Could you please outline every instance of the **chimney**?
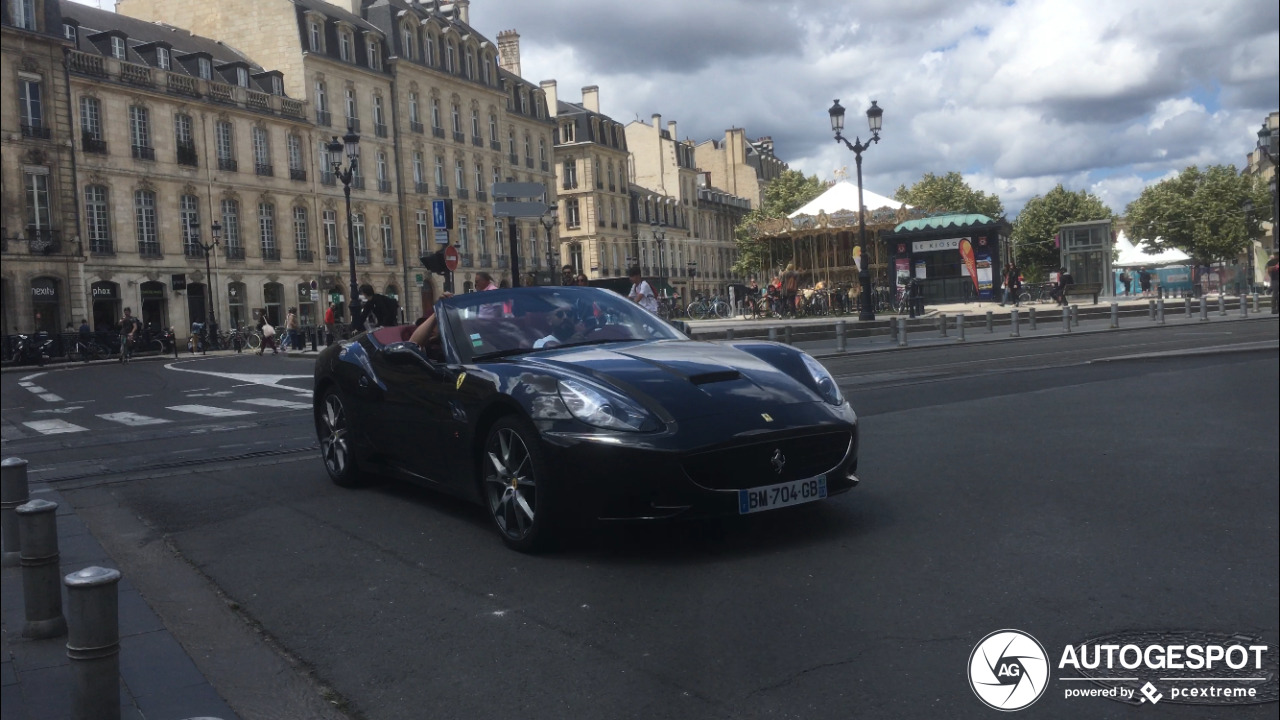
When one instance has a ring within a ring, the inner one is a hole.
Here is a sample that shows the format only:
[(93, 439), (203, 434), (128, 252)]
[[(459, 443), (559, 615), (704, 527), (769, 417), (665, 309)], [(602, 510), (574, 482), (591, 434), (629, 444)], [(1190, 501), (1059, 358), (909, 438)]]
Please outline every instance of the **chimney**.
[(555, 80), (543, 80), (540, 85), (546, 97), (548, 111), (548, 115), (553, 118), (557, 116), (558, 108), (557, 83)]
[(660, 129), (661, 121), (661, 115), (656, 113), (652, 114), (652, 124), (655, 129)]
[(773, 142), (771, 136), (763, 136), (759, 138), (758, 142), (767, 153), (772, 154), (773, 152)]
[(497, 43), (501, 68), (518, 76), (520, 75), (520, 51), (519, 34), (513, 29), (498, 32)]
[(599, 105), (599, 90), (598, 86), (593, 85), (582, 88), (582, 104), (587, 110), (598, 113), (600, 112)]
[(455, 0), (455, 7), (456, 17), (462, 22), (469, 25), (469, 8), (470, 0)]
[(678, 140), (677, 129), (677, 125), (676, 121), (668, 121), (667, 125), (668, 133), (672, 140)]

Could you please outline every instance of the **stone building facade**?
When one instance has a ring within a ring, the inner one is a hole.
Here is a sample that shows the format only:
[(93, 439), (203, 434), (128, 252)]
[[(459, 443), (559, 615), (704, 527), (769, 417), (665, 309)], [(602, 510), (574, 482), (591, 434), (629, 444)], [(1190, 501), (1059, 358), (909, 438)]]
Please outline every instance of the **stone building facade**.
[(574, 274), (585, 274), (592, 279), (625, 276), (628, 258), (636, 257), (629, 212), (628, 150), (624, 126), (600, 112), (598, 86), (583, 87), (581, 104), (558, 100), (556, 81), (550, 80), (541, 83), (550, 107), (555, 108), (556, 134), (553, 160), (557, 174), (559, 226), (562, 263), (572, 267)]
[(0, 219), (3, 254), (0, 289), (4, 333), (60, 330), (69, 322), (77, 324), (86, 311), (86, 299), (82, 291), (85, 256), (78, 227), (72, 128), (67, 110), (68, 86), (64, 54), (71, 44), (64, 40), (59, 0), (4, 0), (0, 26), (0, 149), (4, 161), (0, 168)]
[(765, 136), (753, 141), (748, 139), (741, 128), (727, 129), (723, 140), (710, 140), (697, 144), (695, 148), (695, 160), (701, 170), (710, 173), (712, 184), (730, 194), (750, 199), (755, 208), (763, 201), (763, 193), (769, 182), (788, 169), (787, 165), (775, 156), (772, 138)]
[[(211, 36), (230, 38), (247, 54), (284, 73), (284, 91), (307, 102), (318, 141), (311, 146), (320, 180), (315, 190), (326, 249), (319, 267), (320, 285), (337, 298), (345, 298), (347, 238), (342, 185), (334, 180), (331, 158), (321, 140), (353, 130), (360, 135), (360, 176), (351, 189), (358, 281), (398, 297), (407, 317), (416, 316), (439, 291), (438, 282), (418, 266), (418, 255), (437, 250), (430, 210), (433, 199), (451, 199), (455, 223), (448, 239), (460, 249), (459, 290), (468, 287), (475, 271), (486, 269), (499, 278), (509, 266), (505, 241), (506, 226), (493, 220), (487, 190), (495, 180), (533, 181), (550, 186), (552, 125), (541, 90), (518, 77), (518, 35), (514, 39), (514, 64), (503, 59), (496, 45), (469, 26), (469, 3), (412, 3), (401, 0), (354, 0), (342, 4), (316, 0), (227, 0), (214, 6), (199, 0), (120, 0), (119, 10), (139, 17), (181, 24)], [(534, 262), (541, 225), (534, 219), (518, 223), (522, 254)]]

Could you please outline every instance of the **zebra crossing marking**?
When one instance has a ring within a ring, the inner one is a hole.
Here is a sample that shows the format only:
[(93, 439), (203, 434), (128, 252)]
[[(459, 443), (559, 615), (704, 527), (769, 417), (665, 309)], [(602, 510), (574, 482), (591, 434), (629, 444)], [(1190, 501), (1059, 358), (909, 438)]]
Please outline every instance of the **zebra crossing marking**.
[(255, 411), (241, 410), (194, 404), (186, 405), (169, 406), (167, 409), (178, 412), (193, 414), (211, 417), (228, 417), (255, 414)]
[(238, 400), (234, 402), (265, 407), (300, 410), (312, 408), (310, 404), (275, 398), (252, 398), (250, 399)]
[(113, 422), (134, 427), (170, 423), (170, 420), (146, 416), (130, 412), (119, 412), (117, 413), (99, 414), (97, 417)]
[(63, 420), (41, 420), (37, 421), (27, 421), (22, 424), (42, 434), (48, 435), (55, 434), (63, 434), (87, 431), (87, 428), (67, 422)]

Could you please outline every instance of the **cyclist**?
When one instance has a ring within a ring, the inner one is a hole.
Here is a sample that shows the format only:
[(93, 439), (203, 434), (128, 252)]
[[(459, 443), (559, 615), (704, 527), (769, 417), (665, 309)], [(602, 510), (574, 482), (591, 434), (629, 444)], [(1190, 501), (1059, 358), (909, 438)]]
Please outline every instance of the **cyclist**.
[(133, 344), (136, 340), (136, 337), (142, 328), (142, 324), (140, 320), (132, 315), (131, 308), (126, 307), (123, 311), (123, 315), (120, 328), (121, 346), (121, 362), (127, 362), (131, 353)]

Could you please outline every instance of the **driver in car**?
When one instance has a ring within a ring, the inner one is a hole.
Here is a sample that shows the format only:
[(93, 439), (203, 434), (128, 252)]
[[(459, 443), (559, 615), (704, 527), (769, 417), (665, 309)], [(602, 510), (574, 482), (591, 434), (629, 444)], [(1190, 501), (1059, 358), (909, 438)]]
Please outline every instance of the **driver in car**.
[(547, 319), (551, 328), (550, 334), (534, 342), (534, 349), (550, 348), (563, 344), (582, 340), (582, 333), (576, 322), (576, 314), (571, 306), (561, 306), (547, 313)]

